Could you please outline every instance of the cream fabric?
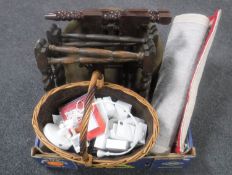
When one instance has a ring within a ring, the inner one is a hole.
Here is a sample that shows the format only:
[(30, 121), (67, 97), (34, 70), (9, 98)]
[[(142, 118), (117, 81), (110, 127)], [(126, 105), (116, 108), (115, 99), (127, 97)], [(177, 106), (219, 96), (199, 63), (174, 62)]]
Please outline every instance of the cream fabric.
[(169, 34), (165, 50), (163, 62), (160, 69), (158, 82), (155, 90), (152, 103), (154, 107), (158, 113), (160, 125), (160, 134), (157, 141), (155, 145), (151, 151), (153, 153), (169, 153), (176, 137), (186, 99), (187, 92), (196, 66), (198, 53), (200, 49), (208, 28), (209, 26), (209, 19), (205, 16), (197, 14), (184, 14), (179, 16), (175, 17)]

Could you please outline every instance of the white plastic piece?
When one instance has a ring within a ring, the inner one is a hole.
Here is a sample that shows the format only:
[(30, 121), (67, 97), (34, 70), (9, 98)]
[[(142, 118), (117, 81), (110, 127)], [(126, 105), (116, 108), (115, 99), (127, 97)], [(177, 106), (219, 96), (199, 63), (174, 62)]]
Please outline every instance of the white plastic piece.
[(80, 146), (75, 146), (74, 149), (76, 153), (79, 153), (80, 151)]
[(123, 151), (127, 150), (129, 146), (128, 141), (122, 140), (107, 139), (106, 142), (106, 149), (112, 151)]
[(83, 116), (82, 115), (82, 114), (77, 113), (76, 112), (77, 116), (73, 116), (68, 118), (67, 120), (63, 121), (62, 120), (59, 126), (60, 127), (65, 127), (70, 129), (73, 128), (77, 128), (80, 124)]
[(110, 119), (108, 123), (108, 127), (109, 129), (113, 128), (113, 125), (118, 122), (118, 120), (114, 118)]
[(112, 97), (103, 97), (103, 100), (104, 106), (108, 116), (109, 116), (109, 118), (113, 117), (115, 115), (116, 111), (114, 104), (111, 103), (113, 102), (111, 98)]
[(72, 144), (66, 137), (66, 136), (68, 132), (69, 131), (65, 128), (61, 129), (56, 125), (52, 123), (48, 123), (48, 125), (47, 123), (43, 129), (44, 134), (49, 141), (57, 147), (61, 148), (59, 149), (68, 150), (72, 145)]
[(72, 134), (68, 132), (66, 136), (67, 139), (71, 139), (72, 135)]
[(97, 137), (96, 137), (94, 145), (95, 148), (100, 149), (106, 149), (106, 143), (107, 135), (105, 134), (103, 134), (101, 135)]
[[(130, 146), (131, 146), (130, 148), (125, 151), (121, 152), (116, 152), (118, 153), (106, 151), (100, 150), (97, 151), (97, 157), (102, 158), (100, 157), (109, 156), (118, 156), (126, 154), (132, 150), (137, 145), (138, 141), (138, 137), (135, 137), (133, 141)], [(136, 122), (135, 126), (136, 124), (136, 131), (134, 132), (138, 133), (137, 124)], [(132, 117), (134, 116), (132, 114), (128, 114)], [(136, 135), (138, 135), (137, 133)]]
[(108, 137), (109, 123), (109, 119), (107, 115), (107, 111), (106, 110), (102, 99), (101, 98), (97, 98), (95, 101), (99, 111), (101, 115), (104, 120), (106, 125), (105, 132), (102, 134), (96, 137), (94, 145), (95, 148), (100, 149), (105, 149), (106, 147), (106, 140)]
[(77, 133), (75, 129), (74, 128), (70, 128), (69, 131), (70, 131), (72, 135), (76, 135)]
[(138, 143), (144, 145), (145, 144), (145, 140), (147, 131), (147, 125), (143, 123), (139, 123), (137, 128), (138, 130), (139, 135), (138, 136)]
[[(66, 130), (66, 133), (65, 137), (68, 139), (70, 139), (74, 133), (72, 133), (72, 132), (73, 131), (69, 130), (65, 127), (64, 121), (61, 121), (58, 127), (59, 127), (59, 128), (62, 133), (62, 130)], [(69, 131), (70, 131), (71, 131), (70, 133)], [(76, 135), (76, 132), (75, 133)]]
[(59, 125), (58, 125), (60, 129), (64, 128), (65, 126), (63, 120), (62, 123), (61, 121)]
[(115, 116), (114, 117), (119, 119), (120, 120), (125, 120), (128, 116), (128, 112), (124, 110), (123, 109), (120, 105), (116, 104), (115, 106), (116, 110)]
[(57, 125), (59, 125), (62, 120), (62, 119), (61, 115), (54, 115), (53, 113), (52, 117), (53, 119), (53, 123)]
[(71, 142), (73, 146), (76, 153), (79, 153), (80, 151), (80, 134), (77, 134), (72, 137), (71, 138)]
[(131, 112), (132, 106), (132, 105), (123, 101), (118, 100), (118, 101), (115, 103), (120, 105), (123, 106), (124, 110), (128, 111), (126, 112)]
[(105, 156), (110, 156), (110, 152), (102, 151), (103, 150), (98, 150), (97, 153), (97, 157), (100, 158), (104, 157)]
[(115, 104), (116, 112), (114, 116), (114, 117), (119, 119), (120, 120), (124, 120), (128, 117), (128, 113), (132, 112), (131, 111), (132, 105), (122, 101), (118, 100)]
[(123, 140), (131, 142), (134, 140), (135, 128), (135, 126), (134, 126), (122, 121), (118, 121), (118, 123), (117, 124), (113, 124), (113, 127), (111, 131), (110, 132), (110, 137), (114, 139), (121, 140)]
[(96, 128), (98, 128), (98, 124), (92, 112), (91, 114), (88, 125), (88, 131), (91, 131), (95, 129)]
[[(131, 113), (129, 111), (128, 116), (133, 120), (131, 121), (135, 123), (131, 123), (135, 126), (135, 136), (133, 140), (130, 145), (130, 149), (129, 147), (126, 151), (118, 152), (114, 152), (99, 150), (97, 152), (97, 157), (112, 156), (118, 156), (126, 154), (132, 150), (133, 150), (136, 145), (138, 144), (139, 139), (138, 135), (139, 137), (138, 124), (139, 124)], [(108, 128), (112, 128), (115, 123), (116, 121), (117, 123), (117, 119), (115, 118), (111, 119), (110, 119), (108, 123)], [(114, 102), (110, 102), (114, 105), (116, 105), (116, 103)], [(95, 104), (97, 104), (96, 102)]]
[[(130, 117), (125, 120), (123, 121), (129, 124), (134, 125), (134, 122), (132, 118)], [(142, 119), (134, 116), (135, 120), (139, 123), (144, 123), (146, 122)]]
[[(131, 147), (135, 147), (140, 141), (142, 137), (143, 133), (141, 133), (143, 129), (143, 127), (141, 123), (136, 123), (136, 127), (135, 131), (134, 138), (133, 142), (131, 143)], [(144, 141), (145, 143), (145, 140)]]
[(110, 128), (110, 138), (114, 139), (118, 139), (117, 134), (116, 136), (117, 130), (117, 126), (118, 124), (117, 123), (113, 123), (112, 128), (111, 130)]
[(117, 135), (119, 138), (127, 140), (131, 142), (134, 140), (135, 128), (136, 127), (125, 122), (118, 121), (117, 134)]
[(74, 147), (75, 146), (79, 146), (80, 144), (80, 134), (77, 134), (71, 137), (71, 141)]
[[(71, 126), (73, 127), (71, 128), (75, 128), (79, 126), (83, 117), (83, 115), (81, 114), (77, 114), (79, 115), (75, 117), (71, 117), (73, 118), (68, 121), (72, 122)], [(66, 121), (67, 121), (67, 120), (66, 119)]]

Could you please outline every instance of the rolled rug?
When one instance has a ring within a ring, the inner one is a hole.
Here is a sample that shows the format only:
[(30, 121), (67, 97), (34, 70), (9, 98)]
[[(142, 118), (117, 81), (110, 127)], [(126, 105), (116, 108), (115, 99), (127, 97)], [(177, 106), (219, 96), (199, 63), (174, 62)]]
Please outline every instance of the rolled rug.
[(175, 17), (169, 34), (164, 54), (163, 62), (159, 72), (159, 76), (156, 88), (154, 92), (152, 104), (158, 113), (160, 125), (160, 134), (156, 143), (154, 147), (152, 148), (151, 153), (160, 154), (168, 153), (170, 152), (176, 137), (180, 122), (182, 118), (183, 110), (191, 81), (195, 67), (197, 63), (198, 54), (200, 50), (208, 29), (209, 27), (209, 20), (206, 16), (198, 14), (184, 14)]

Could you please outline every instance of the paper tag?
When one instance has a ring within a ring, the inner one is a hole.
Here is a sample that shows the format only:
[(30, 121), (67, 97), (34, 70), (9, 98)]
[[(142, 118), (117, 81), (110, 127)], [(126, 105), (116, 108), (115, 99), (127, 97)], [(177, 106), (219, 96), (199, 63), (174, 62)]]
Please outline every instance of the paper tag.
[[(80, 132), (80, 127), (84, 112), (84, 106), (87, 95), (84, 95), (70, 102), (64, 106), (60, 108), (60, 113), (64, 122), (65, 126), (69, 128), (71, 130), (75, 130), (76, 132)], [(89, 121), (88, 128), (87, 139), (90, 140), (94, 138), (103, 133), (104, 133), (105, 129), (105, 124), (104, 120), (101, 115), (96, 105), (93, 105), (93, 107), (91, 115)]]

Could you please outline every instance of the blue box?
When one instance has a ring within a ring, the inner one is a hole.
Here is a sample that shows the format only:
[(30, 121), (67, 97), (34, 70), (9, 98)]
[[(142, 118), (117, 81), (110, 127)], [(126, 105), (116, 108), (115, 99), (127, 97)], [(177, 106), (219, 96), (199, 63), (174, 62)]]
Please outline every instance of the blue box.
[[(196, 157), (196, 153), (195, 148), (193, 145), (192, 136), (191, 131), (189, 130), (187, 139), (186, 140), (186, 152), (184, 155), (180, 155), (175, 153), (171, 153), (167, 155), (151, 156), (147, 156), (135, 162), (133, 162), (129, 164), (121, 165), (114, 168), (136, 168), (157, 169), (165, 169), (180, 168), (184, 168), (192, 159)], [(53, 152), (52, 152), (42, 144), (38, 138), (36, 138), (34, 147), (32, 147), (31, 152), (31, 156), (38, 162), (46, 167), (51, 168), (59, 168), (74, 169), (83, 168), (84, 166), (63, 158), (61, 157), (57, 154)]]

